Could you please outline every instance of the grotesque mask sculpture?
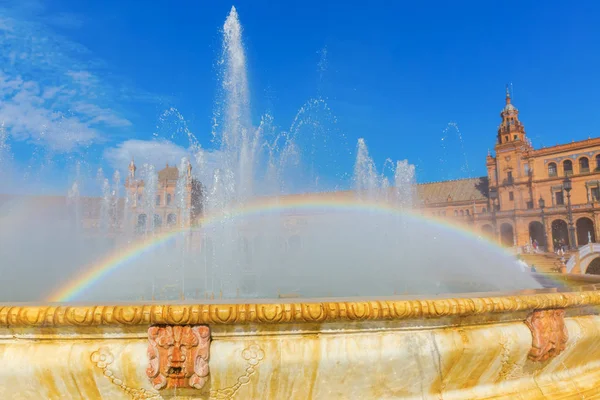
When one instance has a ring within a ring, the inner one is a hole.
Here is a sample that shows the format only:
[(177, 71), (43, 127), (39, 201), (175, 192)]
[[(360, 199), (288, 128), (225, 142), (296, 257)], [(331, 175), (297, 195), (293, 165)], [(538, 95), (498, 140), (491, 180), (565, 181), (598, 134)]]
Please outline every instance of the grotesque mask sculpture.
[(547, 310), (537, 310), (530, 314), (525, 321), (532, 333), (532, 346), (528, 356), (531, 361), (545, 361), (558, 355), (566, 348), (566, 344), (568, 340), (568, 332), (564, 321), (565, 309), (549, 309)]
[(148, 349), (149, 365), (147, 369), (147, 375), (150, 379), (153, 387), (158, 390), (165, 389), (202, 389), (207, 382), (209, 374), (209, 361), (210, 329), (206, 326), (151, 326), (148, 331), (149, 344)]

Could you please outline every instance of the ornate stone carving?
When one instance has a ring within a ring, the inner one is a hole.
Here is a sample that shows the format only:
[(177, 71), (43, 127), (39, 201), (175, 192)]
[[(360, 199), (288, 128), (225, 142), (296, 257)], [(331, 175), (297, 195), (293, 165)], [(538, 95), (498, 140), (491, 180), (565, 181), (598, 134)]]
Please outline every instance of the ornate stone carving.
[(236, 383), (232, 386), (221, 389), (211, 390), (210, 393), (210, 398), (217, 400), (229, 400), (235, 397), (235, 396), (242, 387), (250, 382), (251, 377), (256, 371), (256, 369), (264, 358), (264, 352), (257, 344), (253, 344), (242, 351), (242, 357), (247, 361), (247, 366), (243, 375), (239, 376)]
[(112, 326), (185, 325), (225, 325), (254, 323), (263, 324), (360, 321), (398, 320), (447, 317), (452, 316), (460, 317), (502, 313), (600, 305), (600, 291), (593, 291), (553, 293), (535, 293), (510, 296), (411, 300), (400, 300), (308, 302), (298, 302), (264, 303), (147, 305), (142, 304), (99, 306), (80, 305), (76, 306), (0, 306), (0, 325), (9, 327)]
[(568, 333), (564, 321), (565, 309), (549, 309), (543, 310), (535, 311), (528, 316), (525, 322), (531, 331), (533, 336), (532, 345), (528, 357), (533, 361), (544, 361), (556, 356), (565, 349), (568, 338)]
[[(109, 368), (115, 358), (108, 348), (103, 347), (92, 353), (90, 358), (93, 364), (98, 368), (102, 370), (104, 376), (112, 383), (128, 394), (134, 400), (157, 400), (163, 398), (159, 392), (140, 388), (133, 388), (124, 383), (122, 379), (116, 376), (113, 370)], [(251, 378), (255, 373), (259, 365), (265, 356), (264, 351), (256, 344), (252, 344), (243, 350), (241, 354), (242, 358), (246, 361), (246, 366), (244, 374), (240, 375), (234, 385), (220, 389), (209, 390), (209, 399), (220, 400), (230, 400), (234, 398), (242, 387), (250, 383)]]
[(112, 353), (106, 348), (101, 348), (91, 354), (90, 358), (93, 364), (102, 371), (104, 376), (112, 383), (128, 394), (133, 400), (137, 400), (162, 399), (158, 392), (149, 391), (142, 388), (133, 388), (124, 383), (122, 379), (116, 376), (114, 372), (110, 367), (114, 360)]
[(208, 380), (209, 366), (210, 329), (206, 326), (167, 326), (151, 326), (148, 330), (148, 336), (149, 342), (148, 349), (149, 365), (146, 372), (154, 388), (158, 390), (163, 389), (183, 389), (187, 388), (202, 389)]

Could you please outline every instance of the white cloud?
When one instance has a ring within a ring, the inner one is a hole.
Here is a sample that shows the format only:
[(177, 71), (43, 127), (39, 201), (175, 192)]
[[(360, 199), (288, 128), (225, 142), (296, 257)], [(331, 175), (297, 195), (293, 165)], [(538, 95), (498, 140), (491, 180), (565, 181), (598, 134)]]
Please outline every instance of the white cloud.
[(97, 81), (94, 75), (87, 71), (66, 71), (66, 75), (72, 78), (74, 82), (80, 85), (85, 86), (89, 86), (96, 85)]
[[(122, 171), (127, 171), (128, 165), (133, 158), (138, 168), (145, 163), (154, 165), (159, 170), (163, 168), (166, 164), (178, 166), (182, 158), (185, 157), (191, 161), (195, 174), (204, 182), (212, 178), (213, 171), (222, 164), (222, 153), (219, 151), (201, 151), (201, 154), (169, 141), (163, 140), (139, 140), (132, 139), (123, 142), (114, 147), (105, 149), (103, 157), (112, 168)], [(202, 165), (197, 165), (200, 158)]]
[(64, 87), (46, 87), (44, 89), (42, 97), (45, 99), (50, 99), (56, 96), (60, 91), (64, 89)]
[(138, 140), (132, 139), (121, 143), (114, 147), (105, 149), (104, 154), (104, 159), (108, 162), (110, 166), (116, 169), (126, 169), (133, 157), (137, 165), (141, 165), (145, 163), (152, 164), (159, 168), (168, 163), (172, 165), (178, 165), (182, 157), (191, 157), (188, 150), (169, 141), (156, 141)]
[(98, 132), (83, 120), (75, 116), (70, 116), (53, 109), (48, 103), (56, 95), (45, 98), (39, 83), (32, 81), (25, 81), (19, 77), (11, 79), (0, 74), (0, 119), (4, 124), (8, 132), (17, 140), (25, 140), (30, 139), (60, 151), (67, 151), (80, 145), (85, 145), (99, 137)]
[(91, 103), (79, 102), (74, 105), (73, 109), (85, 116), (89, 117), (88, 123), (93, 125), (102, 123), (112, 127), (126, 127), (132, 125), (130, 121), (117, 115), (109, 109), (100, 107)]
[(103, 63), (95, 59), (87, 48), (53, 31), (50, 26), (75, 29), (81, 26), (81, 19), (76, 15), (67, 13), (47, 14), (43, 2), (35, 0), (18, 0), (0, 8), (0, 62), (4, 63), (0, 77), (0, 122), (4, 122), (7, 131), (14, 140), (30, 142), (56, 152), (68, 152), (91, 143), (106, 141), (114, 131), (130, 127), (132, 123), (116, 109), (115, 99), (120, 100), (121, 88), (115, 88), (112, 83), (101, 79)]
[(14, 30), (12, 22), (10, 19), (4, 17), (0, 17), (0, 30), (4, 32), (5, 34), (9, 34), (13, 32)]

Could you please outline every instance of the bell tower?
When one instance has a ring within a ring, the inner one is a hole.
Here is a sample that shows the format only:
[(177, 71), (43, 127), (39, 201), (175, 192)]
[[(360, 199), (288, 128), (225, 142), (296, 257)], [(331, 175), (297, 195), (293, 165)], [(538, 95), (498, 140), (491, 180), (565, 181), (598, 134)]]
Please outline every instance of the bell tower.
[(136, 179), (135, 178), (136, 167), (134, 161), (133, 156), (132, 159), (130, 163), (128, 168), (129, 170), (129, 178), (132, 180)]
[(526, 142), (525, 130), (523, 125), (519, 119), (519, 111), (511, 102), (511, 98), (507, 84), (506, 91), (506, 97), (505, 99), (506, 103), (500, 114), (502, 121), (498, 128), (497, 139), (497, 145), (501, 145), (517, 141)]
[[(505, 105), (500, 113), (501, 121), (497, 131), (497, 139), (494, 149), (496, 155), (488, 154), (486, 161), (490, 192), (494, 191), (495, 199), (490, 198), (490, 209), (494, 202), (496, 209), (502, 211), (529, 209), (534, 200), (530, 188), (531, 181), (530, 176), (531, 170), (529, 156), (532, 148), (526, 136), (524, 126), (519, 119), (519, 111), (512, 103), (511, 96), (507, 85), (505, 97)], [(512, 232), (524, 231), (517, 226), (519, 222), (512, 219), (498, 220), (498, 227), (504, 224), (506, 237), (514, 235), (506, 233), (512, 228)], [(525, 237), (514, 237), (513, 243), (504, 243), (511, 246), (526, 243), (529, 238)]]

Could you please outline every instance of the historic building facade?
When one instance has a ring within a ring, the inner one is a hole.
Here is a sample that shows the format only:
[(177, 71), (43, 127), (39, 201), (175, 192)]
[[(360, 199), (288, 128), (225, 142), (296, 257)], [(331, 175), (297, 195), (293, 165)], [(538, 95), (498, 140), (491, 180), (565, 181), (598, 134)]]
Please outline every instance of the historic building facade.
[[(437, 218), (460, 225), (491, 238), (508, 247), (524, 246), (533, 241), (552, 250), (558, 245), (581, 246), (600, 237), (600, 137), (535, 150), (528, 139), (517, 108), (513, 104), (507, 91), (493, 154), (488, 154), (486, 160), (487, 176), (481, 177), (420, 184), (416, 185), (417, 211), (430, 218)], [(136, 176), (136, 166), (132, 160), (125, 184), (127, 199), (117, 199), (113, 208), (104, 213), (119, 223), (110, 224), (113, 231), (134, 231), (144, 233), (194, 225), (200, 221), (203, 208), (202, 184), (192, 176), (191, 166), (181, 173), (176, 167), (168, 165), (158, 172), (154, 191), (144, 190), (148, 183)], [(80, 198), (74, 210), (84, 231), (102, 233), (103, 205), (103, 198)], [(355, 196), (351, 191), (286, 196), (291, 199), (295, 196)], [(303, 220), (306, 216), (285, 216), (292, 221)], [(145, 199), (146, 193), (153, 193), (154, 199)], [(183, 199), (177, 196), (178, 189), (184, 193)]]
[[(494, 155), (490, 154), (486, 157), (487, 176), (438, 182), (417, 184), (417, 208), (423, 215), (452, 222), (491, 238), (508, 247), (524, 246), (534, 241), (552, 251), (557, 245), (581, 246), (600, 237), (600, 138), (596, 138), (538, 149), (534, 149), (527, 137), (525, 128), (519, 117), (519, 111), (512, 103), (507, 90), (504, 108), (500, 112), (501, 121), (497, 131)], [(132, 160), (125, 185), (128, 195), (128, 208), (133, 216), (132, 222), (138, 232), (158, 231), (178, 226), (190, 226), (198, 222), (202, 212), (202, 186), (192, 175), (190, 165), (182, 175), (176, 167), (168, 165), (159, 171), (155, 199), (144, 199), (145, 182), (136, 176), (136, 167)], [(185, 177), (185, 205), (175, 204), (177, 181)], [(314, 196), (353, 196), (352, 192), (310, 194)]]
[(505, 105), (500, 114), (501, 122), (498, 128), (494, 155), (487, 155), (487, 177), (423, 184), (418, 185), (419, 202), (424, 214), (444, 218), (451, 218), (458, 223), (467, 225), (476, 231), (494, 238), (506, 246), (522, 246), (534, 240), (542, 246), (547, 245), (550, 250), (560, 243), (569, 246), (580, 246), (594, 241), (600, 234), (600, 138), (596, 138), (538, 149), (533, 148), (527, 137), (523, 123), (519, 120), (519, 111), (512, 103), (507, 90)]
[[(156, 187), (154, 191), (154, 198), (150, 199), (145, 198), (148, 192), (144, 189), (147, 184), (143, 179), (139, 179), (136, 175), (137, 168), (132, 160), (128, 168), (129, 172), (125, 184), (127, 196), (127, 211), (132, 214), (132, 219), (136, 232), (144, 233), (150, 230), (157, 231), (179, 227), (186, 227), (196, 224), (202, 212), (202, 186), (198, 180), (193, 177), (191, 164), (187, 163), (187, 170), (181, 175), (177, 167), (167, 165), (157, 173)], [(182, 193), (180, 198), (177, 193), (178, 188)]]

